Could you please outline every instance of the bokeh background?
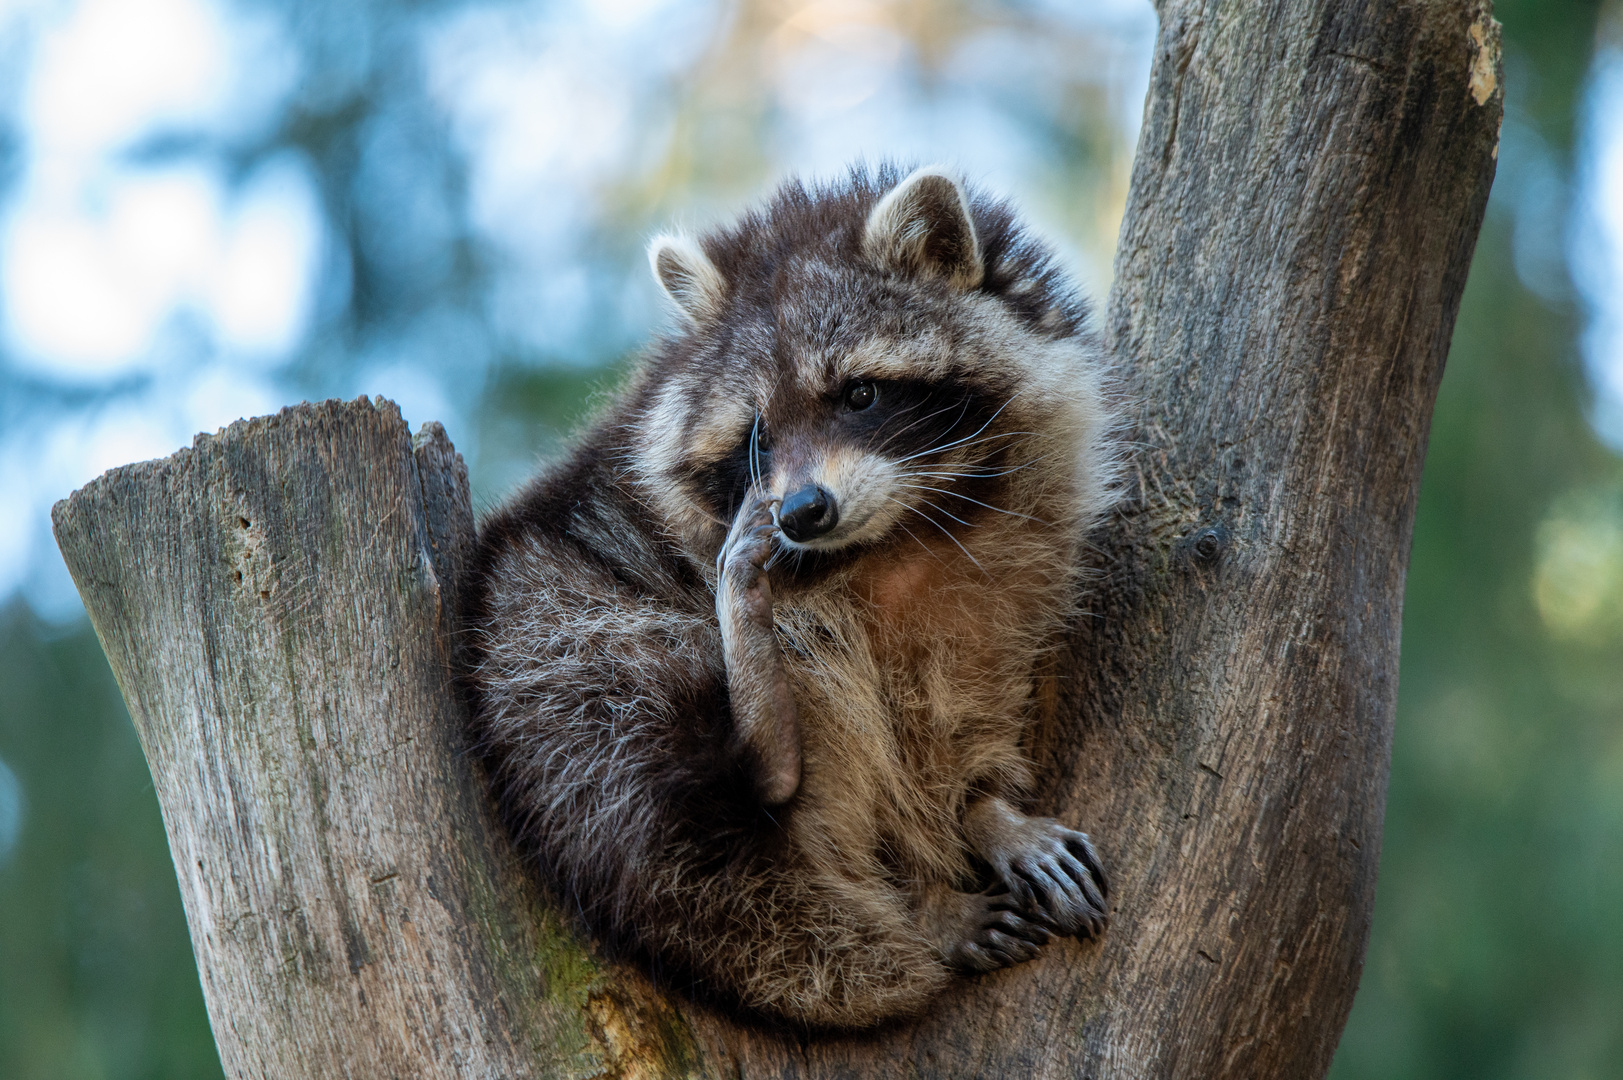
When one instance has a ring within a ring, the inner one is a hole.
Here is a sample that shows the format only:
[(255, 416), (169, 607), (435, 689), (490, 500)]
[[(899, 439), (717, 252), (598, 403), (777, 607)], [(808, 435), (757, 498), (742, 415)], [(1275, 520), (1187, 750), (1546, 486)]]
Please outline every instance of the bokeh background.
[[(157, 805), (131, 725), (49, 535), (48, 505), (109, 466), (170, 453), (198, 432), (303, 399), (388, 394), (414, 423), (439, 418), (470, 463), (476, 504), (492, 504), (559, 444), (593, 392), (612, 385), (661, 316), (641, 247), (659, 226), (717, 220), (791, 171), (828, 177), (856, 158), (946, 161), (1017, 200), (1096, 296), (1104, 296), (1147, 79), (1156, 19), (1142, 0), (0, 0), (0, 1077), (171, 1078), (219, 1076)], [(1374, 933), (1362, 986), (1332, 1077), (1598, 1078), (1623, 1076), (1623, 375), (1623, 1), (1501, 0), (1508, 96), (1499, 171), (1437, 408), (1410, 569), (1397, 735)]]

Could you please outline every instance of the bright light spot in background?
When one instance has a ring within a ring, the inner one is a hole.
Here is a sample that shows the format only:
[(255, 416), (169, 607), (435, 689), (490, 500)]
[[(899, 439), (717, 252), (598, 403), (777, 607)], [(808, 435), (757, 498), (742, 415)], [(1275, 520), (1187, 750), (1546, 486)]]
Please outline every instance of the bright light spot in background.
[(22, 201), (0, 248), (0, 290), (8, 333), (16, 358), (43, 374), (74, 378), (111, 376), (164, 363), (154, 352), (166, 323), (186, 312), (203, 319), (224, 351), (249, 357), (281, 357), (300, 341), (307, 322), (321, 239), (317, 202), (308, 166), (291, 155), (262, 166), (229, 202), (217, 172), (204, 166), (125, 171), (112, 180), (103, 199), (56, 207), (50, 195)]
[(224, 344), (229, 350), (272, 357), (283, 356), (302, 340), (309, 317), (322, 238), (320, 210), (312, 172), (302, 158), (289, 153), (260, 167), (241, 192), (234, 220), (222, 224), (217, 259), (204, 263), (218, 271), (213, 288), (203, 288)]
[[(0, 32), (28, 42), (13, 75), (17, 165), (0, 222), (0, 328), (6, 366), (49, 384), (100, 392), (117, 380), (141, 377), (109, 400), (39, 412), (12, 412), (0, 440), (0, 602), (20, 586), (39, 615), (56, 622), (76, 615), (79, 604), (49, 534), (50, 504), (109, 467), (169, 454), (199, 432), (279, 403), (268, 376), (300, 345), (308, 330), (326, 235), (313, 170), (304, 158), (285, 151), (229, 182), (214, 154), (222, 143), (252, 142), (278, 114), (298, 74), (297, 56), (269, 18), (216, 0), (82, 0), (15, 6), (0, 14)], [(179, 139), (159, 156), (143, 152), (164, 136)]]
[(52, 168), (71, 158), (99, 158), (158, 129), (243, 134), (271, 119), (297, 77), (298, 59), (271, 19), (225, 6), (222, 0), (89, 0), (59, 4), (37, 2), (20, 4), (13, 14), (34, 14), (40, 24), (21, 97), (20, 120), (30, 144), (30, 154)]
[(771, 39), (770, 48), (760, 61), (777, 84), (780, 101), (809, 120), (852, 109), (871, 98), (898, 74), (907, 44), (898, 32), (885, 25), (885, 13), (877, 4), (845, 0), (814, 0), (786, 19)]
[(1592, 421), (1603, 439), (1623, 453), (1623, 49), (1598, 50), (1584, 107), (1580, 142), (1579, 185), (1571, 261), (1574, 281), (1587, 302), (1590, 319), (1581, 342), (1595, 397)]
[(571, 229), (589, 184), (612, 171), (630, 149), (634, 83), (622, 77), (602, 48), (576, 40), (546, 45), (553, 35), (542, 25), (515, 25), (511, 12), (472, 11), (432, 39), (431, 64), (433, 89), (450, 114), (457, 134), (474, 159), (470, 210), (475, 223), (493, 234), (519, 235), (529, 243), (549, 244)]
[(309, 167), (294, 158), (265, 164), (234, 194), (213, 165), (191, 160), (161, 167), (134, 166), (122, 158), (132, 146), (155, 134), (252, 123), (270, 99), (285, 93), (294, 65), (262, 25), (228, 23), (220, 9), (201, 0), (85, 0), (42, 36), (25, 86), (21, 114), (26, 166), (0, 245), (0, 315), (15, 358), (42, 375), (81, 380), (151, 370), (164, 364), (162, 332), (177, 316), (194, 315), (224, 352), (262, 359), (284, 356), (303, 336), (323, 233)]
[(232, 81), (230, 37), (218, 10), (192, 0), (86, 0), (74, 7), (66, 20), (41, 40), (21, 117), (35, 139), (56, 153), (98, 155), (157, 123), (204, 122), (224, 104)]
[(470, 220), (505, 262), (495, 285), (491, 313), (499, 334), (558, 356), (569, 356), (592, 329), (580, 321), (593, 311), (589, 303), (573, 302), (588, 239), (613, 211), (615, 186), (655, 163), (667, 146), (669, 111), (668, 79), (693, 65), (712, 37), (719, 13), (716, 3), (673, 0), (616, 0), (594, 3), (475, 6), (428, 25), (422, 39), (430, 93), (449, 118), (455, 139), (468, 160)]
[(1576, 493), (1559, 500), (1537, 532), (1533, 596), (1542, 620), (1554, 636), (1570, 640), (1600, 642), (1623, 629), (1623, 493), (1602, 490)]

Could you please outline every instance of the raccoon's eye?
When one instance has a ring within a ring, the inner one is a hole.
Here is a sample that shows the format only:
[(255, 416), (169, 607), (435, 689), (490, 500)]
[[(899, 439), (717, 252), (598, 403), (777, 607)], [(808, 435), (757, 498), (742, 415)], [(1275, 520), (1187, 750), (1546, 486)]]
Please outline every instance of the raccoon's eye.
[(875, 386), (872, 382), (862, 381), (851, 384), (846, 390), (844, 400), (847, 407), (853, 411), (862, 411), (873, 405), (877, 396), (877, 391)]

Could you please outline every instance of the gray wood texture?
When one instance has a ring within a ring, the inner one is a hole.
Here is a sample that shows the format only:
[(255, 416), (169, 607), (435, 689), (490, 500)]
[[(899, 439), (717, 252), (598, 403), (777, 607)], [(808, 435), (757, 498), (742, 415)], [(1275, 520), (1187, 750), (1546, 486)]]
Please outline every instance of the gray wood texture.
[(675, 1015), (638, 983), (612, 986), (598, 963), (562, 930), (497, 826), (463, 734), (464, 716), (452, 682), (454, 589), (474, 534), (465, 469), (437, 423), (412, 439), (394, 404), (364, 401), (307, 405), (231, 426), (166, 459), (112, 470), (54, 508), (57, 537), (137, 727), (161, 806), (211, 1020), (226, 1071), (232, 1077), (504, 1077), (613, 1075), (616, 1054), (685, 1060)]
[(1357, 986), (1373, 902), (1393, 719), (1403, 582), (1430, 413), (1493, 172), (1502, 104), (1498, 33), (1486, 1), (1166, 0), (1107, 324), (1124, 366), (1136, 452), (1125, 510), (1097, 535), (1091, 606), (1046, 680), (1047, 717), (1034, 745), (1047, 776), (1042, 810), (1092, 832), (1113, 875), (1114, 922), (1100, 943), (1052, 945), (1038, 961), (956, 986), (927, 1017), (861, 1037), (811, 1038), (736, 1023), (600, 959), (534, 889), (494, 820), (451, 682), (453, 592), (472, 525), (462, 464), (435, 424), (413, 439), (388, 403), (324, 403), (234, 425), (165, 460), (114, 470), (56, 507), (56, 533), (141, 734), (167, 827), (214, 1029), (230, 1076), (889, 1077), (1315, 1077), (1327, 1068)]

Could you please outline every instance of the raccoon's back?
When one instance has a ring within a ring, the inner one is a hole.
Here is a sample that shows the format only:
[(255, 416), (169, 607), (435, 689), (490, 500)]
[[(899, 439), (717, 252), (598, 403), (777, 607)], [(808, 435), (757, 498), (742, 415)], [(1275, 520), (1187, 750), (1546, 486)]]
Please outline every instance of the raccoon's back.
[(756, 861), (772, 840), (731, 734), (721, 642), (708, 589), (689, 563), (660, 540), (601, 447), (588, 442), (484, 522), (467, 591), (465, 659), (476, 734), (514, 834), (534, 854), (549, 881), (609, 944), (642, 948), (624, 938), (628, 927), (680, 924), (684, 913), (659, 909), (701, 880)]

